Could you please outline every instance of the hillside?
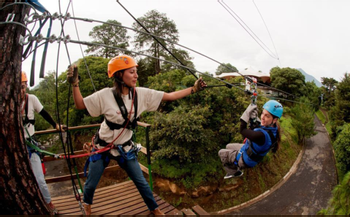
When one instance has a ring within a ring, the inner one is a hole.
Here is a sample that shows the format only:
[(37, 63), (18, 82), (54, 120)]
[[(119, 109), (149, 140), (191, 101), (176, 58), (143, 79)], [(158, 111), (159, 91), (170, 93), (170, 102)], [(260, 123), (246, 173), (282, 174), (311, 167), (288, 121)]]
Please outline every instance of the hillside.
[(311, 75), (307, 74), (303, 69), (299, 68), (296, 69), (301, 72), (305, 77), (305, 81), (308, 82), (314, 81), (317, 87), (321, 87), (322, 85), (322, 83), (316, 79), (316, 78)]

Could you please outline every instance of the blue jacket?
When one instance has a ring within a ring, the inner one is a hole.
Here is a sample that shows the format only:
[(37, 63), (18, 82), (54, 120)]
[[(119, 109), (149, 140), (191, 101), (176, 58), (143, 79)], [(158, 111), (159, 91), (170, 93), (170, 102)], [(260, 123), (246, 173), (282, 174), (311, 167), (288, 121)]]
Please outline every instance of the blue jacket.
[[(240, 151), (242, 154), (243, 160), (245, 164), (249, 167), (253, 167), (256, 166), (269, 151), (271, 149), (272, 141), (268, 132), (270, 130), (276, 139), (277, 131), (277, 127), (265, 127), (261, 126), (260, 128), (255, 128), (254, 131), (260, 131), (264, 133), (265, 137), (265, 142), (263, 145), (259, 145), (247, 139), (244, 144)], [(249, 156), (249, 146), (251, 146), (251, 151), (253, 151), (254, 155), (258, 157), (254, 158)]]

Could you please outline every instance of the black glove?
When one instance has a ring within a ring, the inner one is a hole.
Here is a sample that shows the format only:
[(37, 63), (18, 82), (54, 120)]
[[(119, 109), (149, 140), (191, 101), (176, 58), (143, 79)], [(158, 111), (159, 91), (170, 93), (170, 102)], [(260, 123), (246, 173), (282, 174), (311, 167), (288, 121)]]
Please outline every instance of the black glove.
[(194, 86), (192, 88), (192, 93), (195, 93), (200, 91), (204, 89), (207, 85), (202, 79), (202, 77), (200, 77), (194, 84)]
[(73, 85), (77, 85), (79, 82), (78, 74), (78, 70), (77, 66), (73, 65), (68, 68), (67, 79), (68, 82)]

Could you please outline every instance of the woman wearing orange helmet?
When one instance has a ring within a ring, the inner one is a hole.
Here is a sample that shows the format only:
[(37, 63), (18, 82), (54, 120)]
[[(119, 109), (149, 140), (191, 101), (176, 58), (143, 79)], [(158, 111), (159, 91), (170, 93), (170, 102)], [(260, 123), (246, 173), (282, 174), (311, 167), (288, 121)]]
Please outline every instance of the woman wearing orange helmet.
[(135, 127), (138, 117), (145, 111), (156, 111), (162, 101), (171, 101), (179, 99), (203, 89), (207, 85), (201, 78), (196, 81), (193, 87), (169, 93), (136, 86), (138, 78), (137, 67), (138, 66), (132, 57), (125, 55), (120, 55), (111, 59), (108, 64), (108, 77), (114, 79), (114, 88), (105, 88), (87, 97), (83, 98), (80, 92), (79, 86), (78, 71), (76, 66), (71, 66), (68, 71), (67, 76), (67, 81), (73, 85), (73, 97), (77, 109), (87, 109), (90, 115), (94, 117), (104, 115), (106, 119), (102, 122), (98, 134), (95, 139), (98, 149), (112, 142), (115, 148), (111, 149), (109, 153), (103, 153), (96, 157), (90, 158), (89, 171), (88, 177), (84, 187), (84, 207), (86, 214), (91, 214), (91, 205), (93, 201), (94, 192), (105, 168), (109, 164), (109, 159), (113, 159), (117, 160), (119, 164), (127, 173), (134, 182), (150, 211), (156, 215), (163, 215), (158, 206), (155, 200), (148, 184), (143, 175), (135, 155), (131, 154), (133, 157), (127, 158), (125, 153), (132, 154), (136, 150), (131, 140), (133, 132), (131, 129)]

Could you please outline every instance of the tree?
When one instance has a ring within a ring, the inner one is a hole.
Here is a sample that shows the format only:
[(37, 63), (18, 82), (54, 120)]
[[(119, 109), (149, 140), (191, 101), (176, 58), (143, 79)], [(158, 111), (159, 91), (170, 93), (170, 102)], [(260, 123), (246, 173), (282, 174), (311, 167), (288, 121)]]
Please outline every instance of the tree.
[[(81, 59), (76, 62), (78, 68), (80, 79), (79, 85), (82, 95), (85, 96), (91, 95), (95, 91), (94, 88), (95, 86), (96, 91), (104, 88), (113, 86), (113, 79), (108, 79), (107, 74), (107, 65), (109, 60), (101, 57), (97, 57), (89, 56), (91, 57), (86, 57), (84, 61)], [(64, 111), (61, 115), (61, 120), (66, 120), (67, 115), (67, 108), (68, 106), (69, 118), (69, 126), (75, 126), (94, 123), (99, 123), (103, 121), (103, 116), (97, 117), (91, 117), (86, 110), (79, 110), (75, 109), (74, 102), (71, 94), (68, 94), (69, 88), (69, 84), (70, 83), (66, 82), (67, 75), (66, 71), (59, 76), (58, 81), (58, 93), (59, 111)], [(85, 65), (85, 60), (86, 62), (87, 68)], [(91, 76), (90, 80), (89, 72)], [(69, 105), (67, 104), (69, 99)]]
[(218, 68), (216, 70), (216, 75), (219, 75), (226, 72), (238, 72), (237, 68), (229, 63), (225, 63), (227, 64), (219, 65)]
[(270, 70), (271, 82), (271, 86), (284, 91), (292, 94), (298, 97), (302, 96), (304, 87), (305, 87), (305, 77), (301, 72), (296, 69), (288, 68), (290, 67), (284, 68), (275, 67)]
[(329, 93), (335, 90), (336, 84), (339, 82), (333, 78), (321, 77), (321, 81), (323, 82), (321, 82), (326, 88)]
[[(27, 150), (24, 139), (22, 120), (20, 112), (20, 104), (21, 64), (23, 47), (18, 42), (21, 35), (25, 36), (25, 28), (19, 25), (7, 23), (8, 24), (0, 24), (0, 63), (0, 79), (1, 83), (0, 94), (0, 162), (0, 209), (2, 215), (16, 214), (17, 215), (27, 215), (31, 214), (48, 215), (49, 213), (44, 201), (33, 173), (31, 169)], [(22, 5), (18, 5), (5, 8), (0, 12), (0, 20), (3, 22), (9, 14), (15, 15), (13, 22), (23, 23), (24, 18), (29, 11), (29, 8)], [(15, 1), (1, 1), (0, 8), (2, 8), (7, 4)]]
[(292, 117), (292, 125), (296, 130), (298, 135), (299, 141), (297, 142), (302, 142), (304, 143), (306, 138), (309, 138), (317, 133), (314, 130), (315, 123), (314, 122), (314, 112), (309, 100), (305, 97), (302, 97), (301, 100), (304, 103), (297, 104), (290, 109), (290, 113)]
[(308, 99), (312, 105), (312, 106), (315, 112), (316, 111), (320, 108), (319, 107), (320, 103), (321, 89), (317, 87), (313, 80), (312, 82), (306, 82), (303, 95), (308, 98)]
[(337, 165), (339, 173), (339, 177), (342, 178), (346, 173), (350, 171), (350, 146), (349, 148), (350, 140), (350, 136), (349, 138), (350, 130), (350, 124), (348, 123), (340, 127), (340, 133), (338, 134), (336, 139), (334, 143), (334, 148)]
[(338, 83), (334, 78), (321, 77), (322, 84), (324, 85), (322, 88), (323, 97), (324, 105), (325, 107), (330, 108), (334, 106), (335, 104), (335, 97), (334, 92)]
[[(192, 189), (209, 182), (213, 184), (219, 182), (218, 173), (222, 173), (222, 166), (217, 156), (218, 150), (231, 141), (242, 142), (242, 137), (239, 133), (239, 120), (241, 114), (249, 104), (249, 100), (238, 89), (222, 87), (203, 91), (173, 102), (169, 104), (165, 103), (161, 104), (159, 112), (154, 112), (142, 116), (142, 121), (146, 122), (152, 125), (150, 133), (151, 149), (154, 150), (152, 154), (154, 158), (152, 162), (152, 169), (163, 177), (176, 180), (188, 189)], [(150, 88), (170, 92), (194, 85), (195, 79), (191, 74), (186, 76), (184, 70), (174, 70), (169, 72), (156, 75), (148, 78), (148, 84)], [(208, 85), (217, 85), (221, 83), (216, 80), (208, 80)], [(259, 101), (259, 106), (263, 103)]]
[[(53, 99), (57, 98), (56, 97), (56, 87), (55, 72), (51, 72), (47, 73), (43, 80), (40, 81), (39, 85), (38, 85), (34, 88), (33, 89), (28, 91), (28, 93), (36, 95), (40, 100), (46, 111), (54, 117), (56, 117), (56, 103), (53, 103)], [(35, 129), (38, 130), (44, 130), (50, 128), (51, 126), (42, 116), (37, 113), (35, 113)]]
[[(128, 41), (130, 38), (130, 36), (127, 36), (127, 29), (120, 27), (121, 23), (115, 20), (109, 20), (106, 22), (111, 24), (105, 23), (101, 25), (93, 27), (93, 30), (89, 32), (89, 36), (94, 39), (93, 43), (102, 44), (113, 47), (118, 47), (124, 49), (128, 48), (129, 44)], [(84, 51), (87, 53), (93, 53), (97, 56), (107, 58), (111, 58), (118, 55), (119, 53), (123, 53), (128, 54), (128, 52), (122, 52), (115, 48), (106, 47), (98, 45), (88, 45), (88, 49)]]
[[(157, 38), (160, 42), (170, 50), (175, 48), (173, 44), (178, 42), (178, 31), (176, 25), (173, 21), (168, 19), (164, 13), (160, 13), (155, 10), (151, 10), (142, 17), (138, 19), (140, 23), (147, 28), (147, 30), (153, 34), (162, 38)], [(146, 54), (153, 56), (157, 58), (166, 58), (168, 55), (163, 48), (158, 42), (148, 35), (143, 33), (137, 32), (134, 38), (135, 48), (141, 50)], [(154, 65), (155, 74), (159, 74), (161, 71), (161, 65), (160, 60), (154, 60), (156, 61), (151, 61)], [(145, 32), (145, 31), (139, 24), (135, 22), (132, 26), (137, 30)], [(168, 40), (173, 42), (169, 44)], [(164, 39), (168, 41), (162, 40)]]
[(350, 103), (350, 75), (349, 73), (345, 73), (344, 78), (337, 84), (337, 88), (334, 92), (335, 100), (335, 105), (331, 108), (330, 115), (331, 119), (333, 123), (332, 128), (332, 139), (336, 138), (338, 133), (339, 133), (339, 128), (337, 127), (341, 126), (345, 123), (349, 123), (350, 121), (350, 113), (349, 109)]

